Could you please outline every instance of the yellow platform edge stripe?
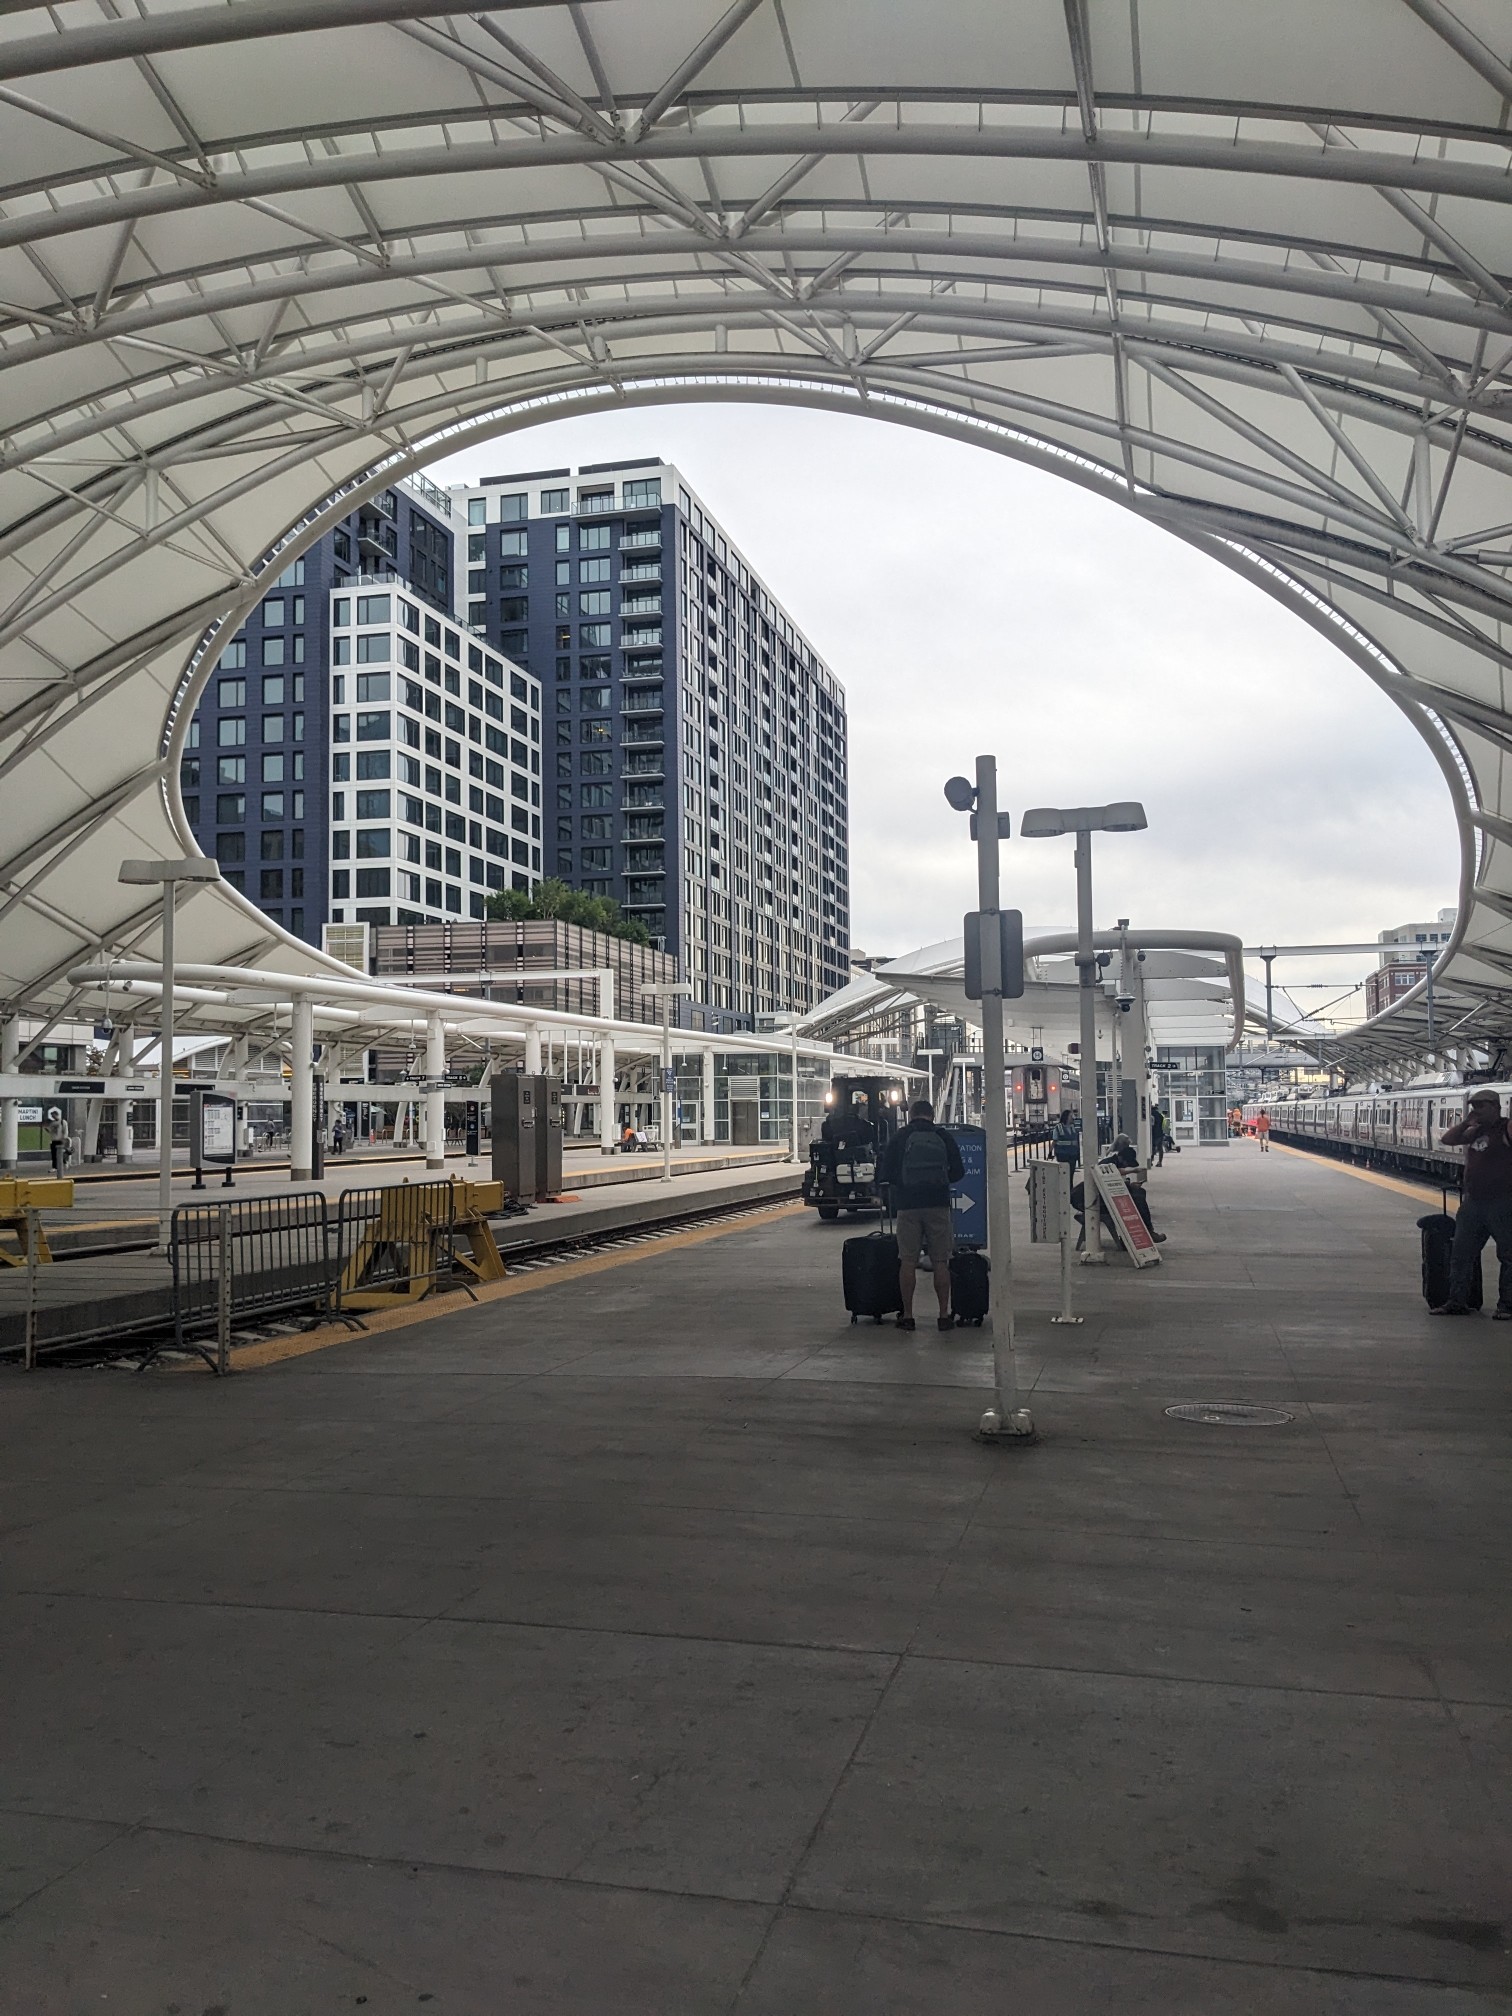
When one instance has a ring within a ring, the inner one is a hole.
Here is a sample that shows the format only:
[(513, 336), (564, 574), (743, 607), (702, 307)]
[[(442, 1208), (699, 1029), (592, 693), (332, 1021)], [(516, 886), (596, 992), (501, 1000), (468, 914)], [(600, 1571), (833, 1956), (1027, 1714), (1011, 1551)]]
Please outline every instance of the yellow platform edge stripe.
[[(547, 1287), (616, 1269), (667, 1252), (685, 1249), (801, 1211), (806, 1207), (795, 1200), (723, 1222), (669, 1234), (632, 1249), (598, 1253), (474, 1287), (472, 1299), (462, 1289), (429, 1297), (417, 1305), (366, 1314), (362, 1332), (336, 1322), (296, 1335), (238, 1349), (233, 1353), (232, 1370), (260, 1369), (342, 1344), (359, 1344), (364, 1336), (399, 1330)], [(197, 1359), (177, 1369), (204, 1369)]]

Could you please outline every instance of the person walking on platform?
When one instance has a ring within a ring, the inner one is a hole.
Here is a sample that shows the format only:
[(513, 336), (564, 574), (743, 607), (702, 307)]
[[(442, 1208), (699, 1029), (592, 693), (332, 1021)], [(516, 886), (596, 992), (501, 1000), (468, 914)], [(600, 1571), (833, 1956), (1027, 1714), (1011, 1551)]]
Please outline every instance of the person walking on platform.
[(1257, 1115), (1254, 1125), (1254, 1131), (1262, 1153), (1268, 1153), (1271, 1124), (1269, 1113), (1263, 1110)]
[(1062, 1109), (1053, 1125), (1051, 1139), (1054, 1159), (1065, 1164), (1073, 1173), (1080, 1158), (1080, 1143), (1075, 1118), (1069, 1109)]
[(1456, 1220), (1450, 1263), (1450, 1299), (1432, 1313), (1450, 1315), (1471, 1315), (1472, 1283), (1476, 1264), (1488, 1237), (1494, 1240), (1500, 1268), (1496, 1320), (1512, 1321), (1512, 1127), (1503, 1116), (1498, 1094), (1487, 1087), (1471, 1093), (1466, 1118), (1440, 1136), (1444, 1146), (1464, 1146), (1463, 1192)]
[(909, 1123), (895, 1135), (886, 1152), (879, 1176), (889, 1188), (897, 1218), (901, 1310), (896, 1327), (914, 1330), (913, 1304), (918, 1262), (922, 1247), (932, 1273), (939, 1310), (939, 1330), (952, 1329), (950, 1263), (953, 1246), (951, 1188), (965, 1173), (956, 1140), (934, 1124), (934, 1106), (925, 1099), (911, 1105)]
[(1150, 1117), (1151, 1166), (1162, 1168), (1167, 1139), (1165, 1117), (1158, 1102), (1151, 1102)]

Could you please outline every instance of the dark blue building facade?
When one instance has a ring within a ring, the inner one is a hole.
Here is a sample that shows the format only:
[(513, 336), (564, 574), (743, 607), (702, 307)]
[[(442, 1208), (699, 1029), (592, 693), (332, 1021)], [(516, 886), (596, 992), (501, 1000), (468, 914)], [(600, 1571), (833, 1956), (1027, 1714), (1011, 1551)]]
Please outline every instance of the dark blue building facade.
[(422, 480), (409, 479), (365, 501), (279, 576), (220, 659), (199, 702), (181, 769), (181, 788), (188, 821), (202, 850), (218, 860), (224, 877), (291, 934), (317, 945), (330, 914), (331, 748), (330, 593), (363, 581), (400, 581), (441, 614), (452, 615), (454, 541), (448, 496)]

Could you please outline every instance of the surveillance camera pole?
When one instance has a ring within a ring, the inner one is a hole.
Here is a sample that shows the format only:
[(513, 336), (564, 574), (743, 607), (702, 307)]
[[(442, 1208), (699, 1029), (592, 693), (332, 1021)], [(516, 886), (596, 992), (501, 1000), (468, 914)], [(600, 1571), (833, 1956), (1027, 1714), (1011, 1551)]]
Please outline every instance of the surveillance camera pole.
[[(1019, 1404), (1016, 1370), (1004, 1046), (1004, 1025), (1001, 962), (984, 954), (982, 1003), (985, 1155), (988, 1249), (993, 1271), (989, 1314), (994, 1366), (995, 1405), (983, 1415), (977, 1434), (986, 1441), (1025, 1444), (1036, 1439), (1032, 1415)], [(976, 759), (976, 814), (980, 913), (995, 920), (1000, 907), (999, 838), (996, 762), (991, 755)]]
[(1078, 971), (1080, 1011), (1080, 1103), (1082, 1122), (1083, 1217), (1085, 1232), (1084, 1264), (1106, 1264), (1102, 1248), (1100, 1196), (1095, 1172), (1099, 1153), (1096, 1034), (1098, 968), (1093, 943), (1091, 864), (1091, 830), (1079, 826), (1075, 835), (1075, 867), (1077, 887)]

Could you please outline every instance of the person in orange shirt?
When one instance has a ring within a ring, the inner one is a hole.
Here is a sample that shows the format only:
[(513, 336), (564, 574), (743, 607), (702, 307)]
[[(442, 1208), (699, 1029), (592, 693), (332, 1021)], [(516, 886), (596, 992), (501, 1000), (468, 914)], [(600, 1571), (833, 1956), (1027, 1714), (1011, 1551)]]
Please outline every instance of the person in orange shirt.
[(1271, 1124), (1269, 1114), (1262, 1110), (1256, 1118), (1254, 1129), (1262, 1153), (1268, 1153), (1268, 1147)]

